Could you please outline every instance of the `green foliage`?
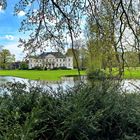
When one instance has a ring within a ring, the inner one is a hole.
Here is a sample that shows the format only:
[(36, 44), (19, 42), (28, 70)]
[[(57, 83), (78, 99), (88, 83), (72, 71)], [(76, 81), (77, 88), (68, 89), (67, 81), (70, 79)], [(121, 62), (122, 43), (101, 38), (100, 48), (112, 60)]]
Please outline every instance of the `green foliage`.
[(7, 84), (3, 91), (3, 95), (0, 96), (0, 139), (5, 140), (32, 140), (30, 139), (36, 140), (40, 139), (41, 140), (94, 140), (129, 140), (131, 139), (136, 140), (140, 139), (140, 110), (139, 112), (140, 104), (140, 94), (133, 93), (131, 94), (122, 94), (118, 89), (118, 85), (111, 85), (106, 80), (104, 83), (92, 86), (84, 85), (79, 85), (72, 88), (68, 88), (65, 92), (61, 87), (57, 91), (51, 89), (45, 90), (39, 87), (31, 85), (28, 88), (25, 84), (17, 83), (11, 83)]
[[(32, 70), (43, 70), (43, 68), (39, 66), (36, 66), (31, 69)], [(47, 70), (46, 67), (45, 70)]]
[(11, 54), (9, 50), (5, 49), (4, 48), (1, 52), (0, 50), (0, 68), (4, 69), (8, 69), (11, 62), (14, 62), (15, 58), (15, 56)]
[(133, 67), (138, 67), (139, 65), (139, 61), (138, 52), (134, 51), (127, 51), (127, 53), (126, 51), (124, 55), (126, 55), (124, 57), (126, 62), (126, 66)]
[(28, 69), (28, 65), (27, 62), (21, 62), (20, 65), (20, 69), (23, 70), (27, 70)]
[[(74, 68), (77, 68), (77, 62), (76, 62), (77, 60), (79, 65), (80, 61), (80, 56), (79, 58), (80, 54), (79, 49), (73, 49), (72, 51), (72, 48), (69, 48), (66, 53), (66, 56), (71, 57), (73, 57), (73, 64)], [(74, 55), (75, 52), (76, 55)], [(76, 58), (75, 59), (75, 57), (76, 57)]]
[(98, 69), (91, 71), (90, 69), (87, 73), (87, 76), (89, 80), (105, 80), (107, 77), (107, 75), (103, 70)]

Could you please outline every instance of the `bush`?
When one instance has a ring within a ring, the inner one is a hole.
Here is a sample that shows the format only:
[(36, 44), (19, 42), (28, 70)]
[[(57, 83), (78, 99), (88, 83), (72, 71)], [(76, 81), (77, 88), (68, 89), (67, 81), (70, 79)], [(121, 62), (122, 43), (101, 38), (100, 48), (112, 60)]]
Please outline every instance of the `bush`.
[(58, 67), (54, 67), (54, 68), (51, 69), (53, 70), (59, 70), (59, 68)]
[(28, 70), (28, 66), (27, 62), (21, 62), (19, 68), (21, 70)]
[(99, 69), (97, 69), (93, 71), (88, 71), (87, 74), (88, 79), (95, 80), (105, 80), (107, 78), (107, 74), (103, 71)]
[(43, 68), (38, 66), (36, 66), (31, 69), (32, 70), (43, 70)]
[(59, 69), (64, 70), (71, 70), (71, 69), (64, 66), (63, 67), (59, 67)]
[(64, 67), (55, 67), (50, 70), (72, 70), (70, 68)]
[(135, 93), (131, 94), (122, 93), (116, 85), (110, 85), (111, 82), (104, 81), (106, 83), (98, 85), (92, 86), (82, 84), (78, 85), (72, 88), (68, 88), (65, 92), (61, 87), (57, 90), (48, 89), (43, 89), (39, 87), (31, 85), (32, 86), (28, 87), (24, 84), (18, 83), (11, 83), (7, 84), (3, 91), (3, 95), (0, 98), (0, 139), (5, 140), (18, 140), (22, 139), (27, 140), (68, 140), (129, 140), (136, 140), (140, 139), (140, 114), (139, 110), (140, 106), (140, 94)]

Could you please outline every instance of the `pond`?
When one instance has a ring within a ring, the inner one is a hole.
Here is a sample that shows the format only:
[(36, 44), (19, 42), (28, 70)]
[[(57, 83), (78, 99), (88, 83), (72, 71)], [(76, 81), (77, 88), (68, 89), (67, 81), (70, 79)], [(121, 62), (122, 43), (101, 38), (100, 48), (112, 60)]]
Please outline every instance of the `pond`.
[[(78, 84), (78, 78), (76, 77), (62, 77), (61, 80), (57, 81), (53, 81), (39, 80), (41, 81), (30, 80), (22, 78), (7, 76), (0, 76), (0, 85), (5, 84), (7, 82), (19, 82), (28, 84), (29, 82), (31, 83), (38, 84), (42, 86), (47, 86), (51, 87), (50, 86), (54, 89), (59, 88), (57, 87), (62, 86), (65, 90), (65, 88), (72, 87), (76, 84)], [(140, 90), (140, 80), (133, 80), (135, 79), (128, 80), (126, 79), (121, 82), (121, 87), (122, 89), (127, 91), (129, 92), (133, 91), (137, 91)], [(87, 82), (86, 77), (87, 76), (81, 76), (82, 81)]]
[[(53, 81), (41, 80), (32, 80), (21, 78), (9, 76), (0, 76), (0, 85), (2, 85), (8, 82), (19, 82), (29, 84), (29, 82), (33, 84), (35, 84), (40, 85), (46, 87), (44, 86), (49, 87), (53, 87), (51, 88), (55, 89), (61, 86), (65, 89), (69, 87), (73, 87), (74, 85), (79, 83), (78, 78), (79, 77), (74, 76), (76, 77), (62, 77), (61, 80), (57, 81)], [(81, 76), (81, 79), (85, 81), (86, 77), (87, 76)]]

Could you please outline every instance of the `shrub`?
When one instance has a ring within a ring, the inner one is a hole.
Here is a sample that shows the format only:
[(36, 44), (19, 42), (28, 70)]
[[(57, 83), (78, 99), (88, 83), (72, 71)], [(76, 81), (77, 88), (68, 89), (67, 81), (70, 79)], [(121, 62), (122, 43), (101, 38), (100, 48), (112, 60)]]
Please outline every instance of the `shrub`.
[(64, 70), (71, 70), (71, 69), (64, 66), (63, 67), (59, 67), (59, 69)]
[(93, 71), (88, 71), (87, 74), (88, 79), (95, 80), (105, 80), (107, 78), (107, 74), (103, 71), (99, 69), (97, 69)]
[(59, 68), (58, 67), (54, 67), (54, 68), (51, 69), (53, 70), (59, 70)]
[(27, 62), (21, 62), (19, 68), (21, 70), (28, 70), (28, 66)]
[(31, 69), (32, 70), (43, 70), (43, 68), (38, 66), (36, 66)]
[(50, 70), (72, 70), (70, 68), (64, 67), (55, 67)]
[(140, 94), (135, 93), (129, 94), (121, 92), (116, 85), (110, 83), (112, 82), (105, 81), (105, 83), (92, 86), (81, 84), (63, 91), (61, 87), (57, 90), (47, 89), (42, 89), (41, 87), (32, 85), (26, 87), (26, 84), (16, 83), (8, 83), (4, 89), (3, 94), (0, 98), (0, 139), (5, 140), (18, 140), (22, 139), (45, 140), (95, 140), (131, 140), (129, 139), (135, 140), (140, 139), (140, 114), (139, 110), (140, 106)]

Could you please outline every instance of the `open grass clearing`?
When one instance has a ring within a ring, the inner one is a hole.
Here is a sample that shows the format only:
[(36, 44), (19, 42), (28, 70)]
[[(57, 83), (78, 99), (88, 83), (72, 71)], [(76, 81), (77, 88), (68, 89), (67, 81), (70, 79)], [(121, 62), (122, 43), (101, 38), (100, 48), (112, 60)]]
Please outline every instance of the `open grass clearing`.
[[(56, 80), (60, 80), (61, 77), (67, 76), (72, 75), (70, 76), (78, 75), (78, 71), (75, 69), (73, 70), (48, 70), (44, 71), (36, 70), (0, 70), (0, 76), (12, 76), (17, 77), (24, 78), (32, 80), (48, 80), (52, 81)], [(130, 67), (132, 68), (125, 68), (124, 78), (127, 79), (140, 79), (140, 67), (135, 67), (137, 68)], [(80, 71), (81, 75), (86, 75), (86, 71)], [(113, 71), (116, 71), (116, 67), (115, 70)]]
[[(32, 80), (60, 80), (61, 77), (71, 75), (78, 75), (78, 71), (76, 69), (74, 70), (49, 70), (45, 71), (33, 70), (0, 70), (0, 76), (12, 76), (17, 77), (24, 78)], [(85, 71), (81, 71), (81, 75), (85, 75), (86, 73)]]

